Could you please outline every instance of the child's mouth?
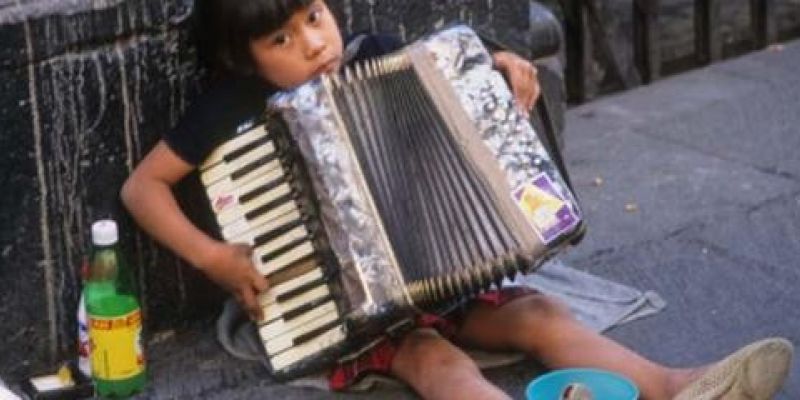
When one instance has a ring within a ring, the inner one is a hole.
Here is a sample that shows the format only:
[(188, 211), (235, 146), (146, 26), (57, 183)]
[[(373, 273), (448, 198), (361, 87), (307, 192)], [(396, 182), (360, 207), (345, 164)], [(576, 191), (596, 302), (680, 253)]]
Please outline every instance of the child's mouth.
[(339, 59), (340, 58), (336, 57), (324, 63), (315, 71), (315, 75), (319, 76), (325, 73), (330, 73), (334, 72), (338, 70), (339, 64)]

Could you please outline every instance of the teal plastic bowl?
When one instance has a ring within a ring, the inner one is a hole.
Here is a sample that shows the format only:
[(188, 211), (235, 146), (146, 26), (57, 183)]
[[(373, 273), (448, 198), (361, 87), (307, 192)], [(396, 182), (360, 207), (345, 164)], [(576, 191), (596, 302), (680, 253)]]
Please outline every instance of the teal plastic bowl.
[(595, 400), (638, 400), (639, 393), (638, 388), (628, 379), (618, 374), (607, 371), (595, 369), (563, 369), (547, 373), (536, 378), (529, 384), (526, 390), (527, 400), (559, 400), (564, 390), (571, 384), (580, 383), (590, 390)]

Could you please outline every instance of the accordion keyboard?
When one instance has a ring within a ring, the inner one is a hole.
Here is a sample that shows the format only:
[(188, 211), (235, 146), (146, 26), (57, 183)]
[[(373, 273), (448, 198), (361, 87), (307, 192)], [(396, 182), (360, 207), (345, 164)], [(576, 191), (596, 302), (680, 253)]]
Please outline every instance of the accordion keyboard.
[(222, 235), (227, 242), (248, 244), (252, 247), (254, 266), (269, 280), (270, 288), (258, 297), (265, 318), (257, 324), (267, 357), (274, 371), (279, 371), (345, 340), (345, 331), (322, 264), (314, 246), (314, 234), (307, 221), (307, 206), (303, 204), (280, 146), (262, 124), (257, 126), (218, 147), (200, 168), (200, 176)]

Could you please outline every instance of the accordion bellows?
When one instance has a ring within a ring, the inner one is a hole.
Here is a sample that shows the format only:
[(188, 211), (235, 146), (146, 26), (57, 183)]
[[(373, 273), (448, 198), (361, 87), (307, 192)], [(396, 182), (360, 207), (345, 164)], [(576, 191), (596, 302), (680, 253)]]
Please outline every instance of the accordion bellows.
[[(514, 109), (513, 97), (501, 75), (492, 69), (492, 59), (472, 30), (461, 25), (439, 33), (396, 55), (358, 65), (338, 77), (329, 77), (273, 99), (273, 104), (281, 111), (308, 164), (334, 251), (342, 264), (357, 269), (366, 300), (360, 303), (368, 314), (404, 298), (411, 303), (437, 297), (435, 292), (473, 291), (494, 281), (498, 270), (519, 268), (527, 271), (551, 251), (550, 245), (577, 229), (580, 215), (573, 197), (526, 118)], [(435, 65), (414, 68), (410, 59)], [(502, 242), (497, 247), (485, 242)]]
[[(582, 218), (574, 197), (525, 116), (515, 110), (512, 94), (502, 76), (492, 69), (492, 59), (475, 33), (465, 26), (456, 26), (429, 36), (396, 53), (347, 68), (343, 73), (324, 77), (270, 99), (271, 118), (256, 137), (273, 138), (257, 145), (244, 145), (249, 139), (233, 139), (221, 153), (259, 147), (257, 157), (273, 167), (248, 166), (249, 177), (232, 191), (240, 198), (266, 192), (274, 193), (268, 202), (271, 210), (282, 207), (288, 198), (299, 199), (294, 206), (273, 214), (281, 217), (260, 222), (270, 233), (251, 236), (250, 242), (256, 247), (257, 267), (270, 277), (280, 270), (297, 270), (278, 279), (278, 284), (260, 297), (268, 317), (258, 327), (272, 371), (285, 379), (329, 363), (383, 331), (399, 324), (410, 312), (438, 310), (442, 305), (468, 298), (520, 272), (529, 272), (568, 243), (581, 230)], [(240, 217), (216, 216), (225, 240), (241, 240)], [(200, 168), (213, 205), (220, 200), (219, 178), (215, 168)], [(303, 162), (280, 160), (278, 149), (298, 148)], [(284, 309), (279, 303), (289, 297), (305, 299)], [(260, 252), (257, 247), (276, 240), (284, 244)], [(272, 173), (304, 176), (276, 181)], [(221, 156), (216, 151), (209, 165), (218, 165)], [(287, 129), (291, 138), (275, 138)], [(265, 171), (254, 176), (251, 171), (261, 168)]]

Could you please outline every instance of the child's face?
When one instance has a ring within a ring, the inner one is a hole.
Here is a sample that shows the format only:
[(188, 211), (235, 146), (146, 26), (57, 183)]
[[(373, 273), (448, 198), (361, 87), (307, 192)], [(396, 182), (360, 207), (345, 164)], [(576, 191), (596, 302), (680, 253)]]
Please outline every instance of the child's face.
[(285, 24), (277, 30), (250, 42), (250, 51), (256, 66), (257, 72), (260, 77), (281, 88), (290, 88), (308, 81), (326, 72), (332, 72), (339, 68), (343, 51), (342, 38), (333, 15), (322, 0), (317, 0), (307, 7), (295, 12)]

